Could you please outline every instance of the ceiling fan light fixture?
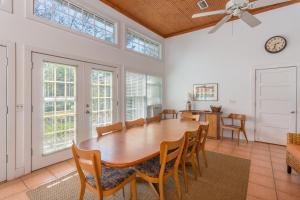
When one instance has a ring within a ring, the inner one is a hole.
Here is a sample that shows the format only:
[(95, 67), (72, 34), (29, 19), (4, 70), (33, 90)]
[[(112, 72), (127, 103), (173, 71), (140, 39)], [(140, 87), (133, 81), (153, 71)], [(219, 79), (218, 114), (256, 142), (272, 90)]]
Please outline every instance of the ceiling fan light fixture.
[(197, 3), (198, 7), (202, 10), (207, 9), (208, 8), (208, 4), (206, 0), (199, 0)]

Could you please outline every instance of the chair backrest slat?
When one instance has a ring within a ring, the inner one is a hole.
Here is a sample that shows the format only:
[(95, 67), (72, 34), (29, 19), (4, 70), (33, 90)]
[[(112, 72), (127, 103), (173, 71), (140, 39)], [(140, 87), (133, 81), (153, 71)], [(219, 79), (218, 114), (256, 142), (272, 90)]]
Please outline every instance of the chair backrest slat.
[(119, 123), (114, 123), (114, 124), (102, 127), (97, 127), (96, 130), (99, 137), (106, 133), (117, 132), (117, 131), (121, 131), (123, 128), (122, 122), (117, 122)]
[(79, 163), (82, 170), (85, 171), (86, 171), (92, 174), (93, 172), (94, 174), (94, 169), (95, 171), (92, 161), (89, 163), (85, 160), (79, 159)]
[(199, 144), (197, 145), (201, 146), (205, 145), (207, 138), (208, 134), (209, 124), (207, 121), (206, 123), (202, 123), (199, 128), (198, 133), (199, 131), (199, 139), (198, 137)]
[(185, 142), (184, 149), (182, 155), (183, 159), (185, 159), (185, 158), (190, 156), (195, 150), (197, 146), (198, 143), (196, 142), (198, 141), (200, 137), (199, 135), (200, 125), (199, 126), (199, 127), (197, 131), (191, 132), (186, 132), (185, 135)]
[(179, 155), (180, 151), (180, 149), (178, 148), (174, 150), (172, 150), (170, 151), (172, 152), (167, 154), (166, 162), (168, 162), (174, 159)]
[(160, 122), (161, 120), (161, 116), (159, 115), (152, 117), (146, 119), (147, 124)]
[(163, 119), (167, 119), (167, 115), (172, 115), (173, 120), (177, 115), (177, 111), (174, 109), (165, 109), (161, 112)]
[(229, 117), (235, 120), (241, 120), (245, 121), (246, 119), (246, 115), (242, 114), (240, 114), (230, 113), (228, 117)]
[(125, 125), (127, 129), (135, 127), (144, 126), (145, 122), (145, 119), (141, 118), (139, 118), (139, 119), (131, 121), (127, 121), (126, 120)]

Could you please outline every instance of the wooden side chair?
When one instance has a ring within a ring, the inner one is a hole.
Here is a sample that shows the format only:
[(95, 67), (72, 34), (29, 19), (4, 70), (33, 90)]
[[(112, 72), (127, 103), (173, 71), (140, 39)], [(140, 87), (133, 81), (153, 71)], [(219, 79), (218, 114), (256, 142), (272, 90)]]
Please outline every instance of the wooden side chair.
[(97, 127), (96, 129), (98, 136), (99, 137), (103, 135), (103, 134), (115, 132), (120, 131), (124, 128), (123, 127), (122, 122), (117, 122), (119, 123), (114, 123), (114, 124), (102, 127)]
[(145, 122), (145, 119), (141, 118), (136, 120), (130, 121), (126, 121), (125, 124), (126, 128), (129, 129), (135, 127), (144, 126)]
[(131, 191), (130, 193), (131, 199), (137, 200), (136, 177), (136, 172), (132, 169), (118, 169), (102, 166), (101, 161), (101, 157), (100, 152), (96, 150), (92, 150), (88, 151), (78, 149), (74, 143), (72, 149), (73, 156), (75, 161), (80, 180), (80, 195), (79, 200), (83, 200), (86, 188), (93, 193), (97, 195), (97, 200), (102, 200), (104, 196), (109, 196), (117, 192), (121, 189), (123, 189), (126, 184), (129, 183), (131, 184)]
[(181, 115), (181, 120), (186, 120), (195, 121), (199, 121), (200, 116), (198, 115), (193, 115), (192, 112), (182, 112)]
[[(246, 115), (240, 114), (235, 114), (231, 113), (226, 117), (221, 117), (221, 122), (222, 136), (222, 140), (223, 138), (224, 130), (231, 130), (232, 134), (232, 140), (233, 138), (233, 134), (236, 132), (238, 135), (238, 144), (239, 146), (240, 138), (240, 133), (242, 132), (244, 135), (246, 139), (246, 140), (248, 144), (248, 141), (245, 129), (246, 117)], [(231, 119), (231, 123), (230, 124), (226, 124), (224, 121), (224, 119)], [(239, 125), (235, 125), (234, 123), (235, 121), (239, 121)]]
[(164, 109), (161, 113), (162, 119), (168, 119), (168, 116), (171, 116), (173, 120), (174, 119), (177, 119), (178, 115), (177, 111), (174, 109)]
[(205, 146), (208, 134), (209, 124), (210, 123), (206, 122), (200, 125), (198, 130), (198, 134), (196, 152), (197, 165), (199, 170), (200, 176), (202, 176), (202, 174), (200, 162), (200, 153), (202, 152), (204, 162), (206, 169), (208, 166), (206, 153)]
[[(193, 132), (186, 132), (185, 135), (185, 143), (184, 148), (181, 159), (181, 163), (183, 175), (184, 185), (185, 183), (185, 189), (187, 193), (188, 191), (188, 183), (186, 171), (186, 163), (191, 163), (194, 174), (194, 177), (196, 181), (197, 179), (197, 170), (195, 160), (195, 152), (197, 147), (199, 135), (198, 132), (200, 131), (197, 131)], [(200, 127), (199, 128), (200, 130)]]
[(161, 116), (159, 115), (149, 118), (146, 118), (147, 125), (148, 124), (155, 123), (159, 123), (161, 120)]
[(136, 166), (137, 175), (147, 181), (151, 184), (159, 184), (159, 192), (160, 200), (164, 200), (164, 182), (168, 177), (173, 175), (174, 177), (177, 190), (177, 194), (180, 200), (182, 198), (180, 185), (178, 173), (178, 167), (180, 163), (182, 153), (184, 146), (185, 136), (179, 140), (170, 142), (166, 141), (162, 142), (160, 146), (160, 155), (143, 163)]

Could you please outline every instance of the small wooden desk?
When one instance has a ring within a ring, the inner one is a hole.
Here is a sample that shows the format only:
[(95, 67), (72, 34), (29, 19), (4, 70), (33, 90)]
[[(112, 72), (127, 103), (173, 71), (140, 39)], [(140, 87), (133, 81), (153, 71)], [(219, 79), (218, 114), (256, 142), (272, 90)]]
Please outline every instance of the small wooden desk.
[[(204, 117), (205, 121), (209, 122), (209, 126), (208, 135), (209, 138), (218, 139), (220, 139), (220, 125), (221, 117), (223, 113), (221, 112), (213, 112), (206, 110), (182, 110), (178, 112), (191, 112), (194, 114), (201, 115), (199, 116), (204, 115)], [(201, 119), (201, 118), (202, 117), (198, 118)]]
[(170, 119), (168, 120), (163, 120), (159, 123), (155, 123), (147, 125), (143, 127), (138, 127), (130, 129), (125, 129), (119, 132), (109, 133), (111, 134), (104, 135), (98, 138), (92, 138), (82, 142), (78, 145), (80, 149), (89, 150), (100, 150), (101, 154), (101, 159), (104, 165), (112, 167), (123, 168), (130, 167), (143, 162), (156, 156), (160, 154), (160, 145), (162, 141), (171, 141), (178, 140), (183, 137), (186, 131), (196, 131), (198, 128), (200, 123), (195, 121), (183, 121), (176, 119)]

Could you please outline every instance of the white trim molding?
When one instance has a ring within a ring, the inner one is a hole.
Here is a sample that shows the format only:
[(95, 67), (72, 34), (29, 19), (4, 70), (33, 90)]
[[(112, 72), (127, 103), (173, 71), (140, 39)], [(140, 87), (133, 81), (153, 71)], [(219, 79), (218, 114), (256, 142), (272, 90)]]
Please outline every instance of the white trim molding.
[(7, 167), (7, 180), (11, 180), (15, 178), (16, 162), (16, 158), (15, 154), (16, 150), (16, 142), (15, 144), (16, 138), (16, 46), (14, 42), (4, 42), (0, 41), (0, 45), (6, 46), (7, 50), (7, 57), (8, 61), (7, 70), (7, 90), (10, 92), (7, 95), (8, 116), (7, 119), (7, 154), (8, 158)]

